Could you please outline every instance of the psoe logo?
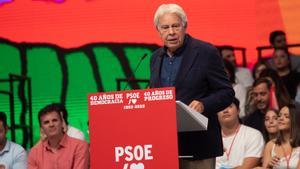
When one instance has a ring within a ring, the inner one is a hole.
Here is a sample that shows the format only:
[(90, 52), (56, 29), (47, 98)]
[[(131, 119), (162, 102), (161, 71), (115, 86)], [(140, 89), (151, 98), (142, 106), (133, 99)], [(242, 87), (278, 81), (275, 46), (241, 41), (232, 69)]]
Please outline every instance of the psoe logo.
[(143, 145), (130, 146), (120, 147), (122, 146), (115, 147), (115, 162), (120, 163), (120, 162), (124, 162), (123, 169), (146, 169), (146, 167), (143, 162), (144, 161), (149, 160), (153, 160), (153, 157), (151, 153), (152, 151), (152, 146), (151, 144), (147, 144), (142, 146)]
[(138, 102), (140, 101), (138, 101), (140, 97), (140, 93), (139, 92), (136, 92), (132, 93), (126, 93), (126, 99), (128, 99), (128, 104), (126, 105), (124, 105), (123, 109), (141, 109), (145, 108), (145, 104), (139, 103)]

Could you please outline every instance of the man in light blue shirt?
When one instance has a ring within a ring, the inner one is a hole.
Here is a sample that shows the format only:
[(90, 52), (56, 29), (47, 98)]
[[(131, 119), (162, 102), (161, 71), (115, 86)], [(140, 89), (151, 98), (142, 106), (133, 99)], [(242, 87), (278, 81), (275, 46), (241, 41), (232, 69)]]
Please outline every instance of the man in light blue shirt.
[(26, 152), (23, 147), (10, 141), (6, 139), (6, 133), (8, 132), (8, 128), (7, 124), (6, 117), (5, 113), (1, 112), (0, 113), (0, 168), (9, 169), (27, 169), (27, 156)]

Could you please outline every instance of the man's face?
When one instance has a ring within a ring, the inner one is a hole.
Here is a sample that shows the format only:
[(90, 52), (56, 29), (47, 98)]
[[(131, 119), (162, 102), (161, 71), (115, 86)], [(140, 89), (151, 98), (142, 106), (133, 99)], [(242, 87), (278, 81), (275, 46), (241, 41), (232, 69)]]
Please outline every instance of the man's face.
[(61, 119), (60, 118), (59, 114), (56, 112), (50, 112), (42, 116), (41, 117), (41, 127), (44, 131), (47, 137), (48, 138), (52, 138), (58, 136), (63, 133), (63, 123)]
[(253, 92), (255, 104), (257, 109), (263, 111), (263, 112), (269, 108), (269, 102), (270, 96), (269, 98), (270, 93), (269, 95), (269, 90), (266, 83), (260, 83), (260, 84), (254, 87)]
[(4, 145), (6, 142), (6, 135), (8, 128), (4, 126), (2, 121), (0, 121), (0, 145)]
[(186, 29), (184, 26), (182, 21), (176, 14), (172, 13), (167, 13), (159, 17), (159, 21), (158, 24), (157, 29), (164, 44), (168, 49), (168, 51), (172, 53), (177, 49), (183, 45)]
[(273, 45), (275, 48), (282, 48), (286, 46), (286, 44), (287, 44), (285, 35), (280, 35), (276, 36), (274, 40)]
[(218, 119), (221, 125), (223, 124), (227, 125), (225, 124), (230, 124), (234, 122), (238, 121), (239, 111), (235, 104), (232, 103), (232, 104), (223, 110), (219, 112), (218, 112), (217, 116), (218, 114)]
[(234, 65), (236, 65), (236, 60), (235, 56), (234, 51), (227, 49), (225, 49), (221, 51), (222, 58), (225, 60), (226, 60), (230, 62)]

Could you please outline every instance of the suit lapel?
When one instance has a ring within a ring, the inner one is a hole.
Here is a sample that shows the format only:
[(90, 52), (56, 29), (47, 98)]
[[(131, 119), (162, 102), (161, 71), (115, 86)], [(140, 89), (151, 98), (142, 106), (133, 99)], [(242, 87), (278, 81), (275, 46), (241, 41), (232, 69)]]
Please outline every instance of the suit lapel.
[(153, 81), (152, 79), (153, 84), (150, 84), (150, 86), (155, 87), (160, 87), (160, 71), (162, 62), (162, 58), (164, 54), (164, 52), (162, 49), (159, 53), (159, 55), (154, 59), (156, 59), (152, 70), (151, 69), (151, 73), (153, 76)]

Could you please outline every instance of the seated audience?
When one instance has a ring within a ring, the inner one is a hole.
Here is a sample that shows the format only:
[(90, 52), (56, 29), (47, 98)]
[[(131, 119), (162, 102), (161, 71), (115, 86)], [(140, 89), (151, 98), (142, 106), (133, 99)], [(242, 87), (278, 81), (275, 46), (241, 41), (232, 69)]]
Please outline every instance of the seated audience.
[[(253, 112), (255, 111), (254, 100), (253, 92), (253, 88), (251, 87), (249, 87), (246, 93), (245, 106), (245, 114), (248, 115)], [(259, 78), (259, 77), (262, 71), (265, 71), (263, 70), (268, 69), (268, 65), (263, 61), (260, 61), (255, 64), (253, 69), (252, 71), (252, 75), (255, 81), (256, 80)]]
[(8, 140), (7, 141), (6, 135), (8, 131), (7, 118), (5, 113), (4, 112), (0, 112), (0, 167), (2, 167), (4, 169), (27, 169), (27, 156), (26, 152), (23, 147), (19, 145)]
[(272, 109), (271, 109), (266, 112), (264, 120), (264, 125), (265, 127), (263, 133), (265, 141), (266, 142), (272, 140), (277, 137), (279, 131), (278, 126), (278, 114), (279, 114), (278, 110)]
[(240, 102), (240, 108), (239, 106), (240, 112), (239, 114), (240, 118), (241, 118), (245, 116), (245, 105), (247, 90), (243, 85), (237, 82), (236, 82), (235, 78), (235, 74), (234, 67), (231, 62), (227, 61), (228, 60), (223, 60), (224, 62), (225, 70), (227, 73), (229, 77), (229, 79), (235, 92), (235, 96)]
[(286, 105), (288, 105), (292, 101), (286, 88), (282, 82), (276, 71), (271, 69), (266, 69), (260, 74), (260, 78), (265, 78), (269, 80), (270, 80), (271, 84), (270, 93), (270, 108), (279, 110), (281, 108)]
[(256, 110), (255, 101), (254, 103), (254, 98), (253, 87), (252, 87), (248, 89), (246, 94), (245, 107), (245, 116), (248, 116)]
[(269, 69), (269, 68), (267, 63), (263, 61), (261, 61), (257, 62), (254, 66), (252, 71), (252, 75), (254, 79), (255, 80), (259, 78), (262, 71), (266, 70), (264, 69)]
[(269, 41), (270, 45), (274, 48), (283, 48), (287, 46), (287, 41), (285, 32), (284, 32), (280, 30), (274, 30), (276, 31), (272, 31), (269, 36)]
[(300, 123), (299, 109), (294, 105), (289, 105), (282, 108), (279, 113), (278, 125), (279, 131), (279, 135), (275, 139), (268, 142), (264, 150), (263, 165), (264, 168), (272, 168), (276, 169), (283, 168), (293, 169), (296, 168), (299, 161), (300, 153), (300, 135), (299, 137), (300, 131), (297, 122)]
[(234, 48), (231, 46), (222, 46), (218, 48), (220, 52), (220, 54), (224, 60), (227, 60), (232, 63), (235, 69), (235, 72), (236, 82), (241, 84), (247, 88), (248, 87), (252, 86), (253, 80), (250, 70), (246, 68), (240, 67), (237, 66), (236, 59), (234, 52)]
[(84, 141), (70, 137), (64, 132), (63, 125), (64, 121), (62, 116), (55, 105), (50, 104), (45, 107), (38, 112), (38, 117), (41, 129), (42, 129), (46, 136), (45, 140), (41, 141), (31, 149), (28, 158), (28, 169), (51, 169), (55, 168), (60, 169), (88, 169), (89, 159), (89, 152), (88, 143)]
[(221, 127), (223, 144), (224, 148), (224, 152), (223, 156), (216, 158), (216, 169), (227, 169), (231, 168), (240, 169), (251, 169), (256, 166), (259, 165), (264, 145), (264, 140), (262, 134), (257, 130), (239, 123), (239, 101), (235, 98), (232, 104), (228, 107), (222, 111), (218, 112), (218, 119), (220, 123)]
[[(269, 38), (270, 45), (275, 49), (282, 48), (287, 48), (287, 43), (286, 36), (285, 32), (284, 32), (280, 30), (276, 30), (272, 32), (271, 31)], [(291, 63), (291, 70), (298, 72), (300, 72), (300, 56), (293, 54), (290, 55)], [(268, 64), (272, 67), (270, 68), (275, 68), (274, 63), (272, 58), (267, 60)]]
[(298, 87), (300, 83), (300, 73), (291, 70), (291, 65), (290, 56), (287, 50), (285, 49), (275, 49), (273, 55), (273, 60), (275, 68), (281, 80), (285, 86), (290, 95), (291, 99), (295, 99)]
[(252, 91), (254, 101), (255, 111), (250, 113), (246, 116), (243, 119), (244, 124), (250, 127), (252, 127), (262, 132), (263, 132), (264, 126), (264, 118), (265, 114), (270, 108), (270, 95), (271, 83), (268, 79), (262, 78), (260, 78), (256, 80), (253, 85), (253, 93)]
[[(60, 103), (54, 103), (50, 105), (58, 112), (60, 112), (63, 118), (64, 122), (63, 126), (65, 131), (68, 136), (82, 140), (85, 140), (84, 134), (78, 129), (72, 126), (68, 123), (68, 113), (64, 105)], [(42, 140), (46, 138), (46, 136), (43, 132), (43, 130), (42, 129), (40, 135)]]

